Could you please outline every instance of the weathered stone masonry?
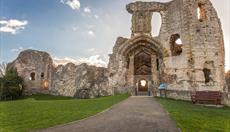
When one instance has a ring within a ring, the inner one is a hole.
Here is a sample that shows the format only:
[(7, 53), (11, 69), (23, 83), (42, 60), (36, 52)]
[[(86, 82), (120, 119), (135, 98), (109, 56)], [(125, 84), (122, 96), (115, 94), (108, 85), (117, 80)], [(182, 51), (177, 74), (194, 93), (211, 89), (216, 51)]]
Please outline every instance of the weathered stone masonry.
[[(224, 52), (223, 33), (222, 33), (220, 21), (214, 8), (209, 0), (174, 0), (168, 3), (152, 2), (138, 2), (127, 4), (127, 11), (132, 14), (131, 38), (127, 38), (119, 37), (113, 49), (113, 54), (110, 55), (109, 70), (109, 83), (110, 87), (114, 88), (116, 92), (123, 92), (130, 91), (133, 95), (137, 88), (139, 80), (143, 79), (148, 81), (148, 90), (154, 95), (159, 95), (157, 88), (160, 83), (168, 83), (168, 97), (190, 100), (190, 92), (197, 90), (204, 90), (223, 91), (225, 86), (226, 86), (224, 76)], [(162, 23), (159, 35), (154, 37), (151, 34), (152, 27), (151, 22), (153, 12), (159, 12), (161, 15)], [(143, 65), (138, 65), (134, 58), (138, 58), (141, 53), (144, 61), (149, 57), (151, 61), (143, 63)], [(142, 74), (136, 74), (136, 66), (138, 67)], [(178, 39), (182, 40), (182, 44), (177, 44), (176, 41)]]
[[(40, 92), (47, 92), (51, 94), (69, 96), (75, 96), (81, 98), (86, 98), (109, 95), (128, 92), (134, 95), (146, 93), (155, 96), (159, 96), (159, 91), (157, 88), (161, 82), (168, 84), (168, 97), (186, 100), (190, 100), (190, 93), (194, 91), (205, 90), (220, 91), (224, 93), (224, 102), (228, 105), (230, 101), (224, 75), (224, 61), (225, 55), (223, 37), (220, 21), (214, 8), (209, 0), (175, 0), (166, 3), (154, 2), (139, 2), (131, 3), (126, 6), (127, 11), (132, 15), (131, 38), (118, 37), (109, 60), (108, 68), (100, 68), (93, 66), (89, 66), (85, 64), (77, 65), (70, 63), (64, 66), (54, 67), (51, 57), (47, 53), (29, 50), (22, 52), (19, 56), (11, 65), (17, 68), (19, 73), (26, 81), (27, 87), (26, 91), (29, 93)], [(151, 36), (152, 25), (151, 24), (152, 18), (152, 14), (156, 12), (160, 13), (162, 21), (160, 31), (158, 36)], [(44, 80), (48, 81), (49, 85), (48, 89), (44, 88)]]
[[(89, 66), (86, 64), (76, 65), (72, 63), (69, 63), (65, 65), (60, 65), (55, 67), (52, 59), (48, 53), (39, 51), (31, 50), (25, 50), (19, 54), (18, 58), (9, 65), (11, 67), (16, 67), (19, 74), (24, 80), (26, 85), (25, 94), (33, 94), (42, 93), (56, 95), (68, 96), (80, 98), (92, 98), (100, 96), (105, 96), (112, 95), (112, 90), (108, 86), (107, 69), (102, 67)], [(48, 83), (48, 86), (46, 88), (45, 83)]]

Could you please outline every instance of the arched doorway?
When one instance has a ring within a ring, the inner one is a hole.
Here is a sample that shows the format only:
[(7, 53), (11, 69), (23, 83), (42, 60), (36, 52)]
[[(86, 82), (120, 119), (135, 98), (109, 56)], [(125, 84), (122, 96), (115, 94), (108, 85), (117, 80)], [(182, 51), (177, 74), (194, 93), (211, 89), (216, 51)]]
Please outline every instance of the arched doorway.
[(150, 90), (149, 87), (149, 83), (151, 79), (152, 73), (152, 68), (151, 70), (152, 65), (151, 60), (151, 54), (146, 51), (146, 50), (139, 48), (134, 56), (134, 81), (135, 81), (137, 85), (136, 86), (136, 95), (149, 95)]
[(142, 79), (138, 81), (138, 92), (147, 92), (148, 90), (148, 81), (144, 79)]
[[(119, 61), (120, 67), (118, 67), (124, 76), (125, 77), (123, 80), (117, 81), (117, 84), (121, 84), (121, 82), (123, 82), (122, 87), (123, 87), (127, 88), (127, 92), (129, 89), (132, 95), (151, 95), (155, 96), (157, 92), (157, 87), (159, 84), (161, 78), (160, 78), (163, 66), (163, 57), (168, 54), (166, 49), (164, 49), (160, 43), (151, 37), (146, 35), (139, 35), (141, 36), (136, 36), (126, 42), (118, 47), (117, 52), (117, 56), (113, 56), (119, 60)], [(143, 79), (147, 81), (145, 89), (145, 91), (146, 91), (146, 86), (148, 90), (146, 93), (142, 92), (144, 89), (142, 91), (138, 91), (138, 85), (140, 86), (139, 80)], [(115, 83), (113, 82), (111, 81), (111, 83)]]

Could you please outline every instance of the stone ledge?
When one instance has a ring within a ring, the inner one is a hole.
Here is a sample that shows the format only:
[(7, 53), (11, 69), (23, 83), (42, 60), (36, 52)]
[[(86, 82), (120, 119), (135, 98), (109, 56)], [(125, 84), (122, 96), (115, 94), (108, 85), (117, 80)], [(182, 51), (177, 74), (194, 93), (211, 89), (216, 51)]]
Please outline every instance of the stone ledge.
[[(191, 101), (191, 91), (187, 90), (177, 90), (167, 89), (166, 92), (166, 97), (169, 98), (175, 99), (178, 100), (184, 100)], [(159, 90), (157, 93), (157, 96), (160, 96)]]

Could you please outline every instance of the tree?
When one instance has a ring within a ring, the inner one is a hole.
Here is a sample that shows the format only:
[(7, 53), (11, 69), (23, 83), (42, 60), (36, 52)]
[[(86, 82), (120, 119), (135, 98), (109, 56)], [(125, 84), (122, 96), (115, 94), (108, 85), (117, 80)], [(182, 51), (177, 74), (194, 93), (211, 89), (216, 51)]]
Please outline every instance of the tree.
[(11, 69), (7, 69), (4, 76), (2, 77), (0, 77), (0, 95), (1, 99), (5, 99), (6, 100), (11, 99), (15, 99), (19, 98), (22, 94), (24, 86), (23, 84), (23, 80), (18, 74), (17, 70), (14, 68), (9, 68)]

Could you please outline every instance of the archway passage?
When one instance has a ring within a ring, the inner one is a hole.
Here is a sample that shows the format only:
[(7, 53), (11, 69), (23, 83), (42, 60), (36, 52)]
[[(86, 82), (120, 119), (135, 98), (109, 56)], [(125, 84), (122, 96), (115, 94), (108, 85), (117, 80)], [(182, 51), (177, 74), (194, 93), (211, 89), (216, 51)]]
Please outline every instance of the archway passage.
[(143, 52), (141, 52), (136, 55), (135, 54), (134, 63), (134, 74), (137, 75), (151, 75), (151, 56), (148, 54), (142, 51)]
[(149, 75), (150, 77), (152, 73), (151, 68), (151, 55), (144, 50), (142, 49), (144, 48), (137, 48), (139, 49), (134, 56), (134, 77), (138, 86), (137, 87), (137, 92), (147, 92), (149, 91), (148, 84), (149, 78), (150, 80)]
[[(169, 55), (166, 51), (158, 41), (149, 36), (145, 35), (141, 35), (139, 36), (135, 36), (131, 39), (127, 41), (126, 41), (116, 49), (118, 56), (118, 58), (120, 54), (121, 56), (120, 60), (125, 60), (122, 62), (125, 62), (123, 66), (127, 69), (124, 70), (125, 80), (125, 85), (131, 87), (132, 95), (155, 95), (153, 96), (157, 95), (155, 94), (157, 90), (156, 88), (159, 82), (162, 69), (161, 65), (163, 57)], [(147, 85), (145, 87), (141, 87), (139, 80), (145, 80), (147, 81)]]

